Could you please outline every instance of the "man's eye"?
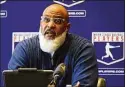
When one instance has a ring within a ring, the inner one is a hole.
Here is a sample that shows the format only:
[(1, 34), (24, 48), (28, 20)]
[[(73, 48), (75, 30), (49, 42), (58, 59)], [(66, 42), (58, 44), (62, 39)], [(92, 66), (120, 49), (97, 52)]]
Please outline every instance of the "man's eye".
[(54, 22), (57, 24), (61, 24), (62, 23), (62, 19), (54, 19)]
[(49, 22), (50, 20), (50, 18), (45, 17), (43, 21), (45, 22)]

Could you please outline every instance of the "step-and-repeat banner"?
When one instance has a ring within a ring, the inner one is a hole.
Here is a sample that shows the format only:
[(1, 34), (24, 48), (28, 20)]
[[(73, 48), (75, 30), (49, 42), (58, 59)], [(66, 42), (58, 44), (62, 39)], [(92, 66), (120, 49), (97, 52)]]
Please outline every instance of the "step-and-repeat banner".
[[(39, 0), (33, 1), (27, 0), (13, 1), (15, 0), (10, 1), (2, 0), (0, 3), (1, 7), (0, 12), (0, 16), (1, 24), (0, 22), (1, 30), (1, 64), (1, 75), (2, 77), (2, 71), (7, 69), (7, 66), (10, 59), (13, 51), (17, 43), (23, 40), (34, 36), (38, 34), (39, 28), (40, 18), (43, 11), (47, 6), (53, 3), (57, 3), (62, 5), (66, 7), (69, 13), (70, 20), (71, 24), (70, 32), (73, 33), (77, 34), (88, 39), (92, 41), (96, 50), (97, 59), (99, 70), (99, 77), (102, 77), (106, 79), (107, 87), (124, 87), (124, 80), (125, 76), (124, 67), (125, 63), (124, 58), (124, 34), (125, 30), (124, 25), (125, 18), (124, 11), (124, 4), (125, 6), (124, 0)], [(3, 85), (3, 79), (1, 78), (1, 83), (0, 87)]]

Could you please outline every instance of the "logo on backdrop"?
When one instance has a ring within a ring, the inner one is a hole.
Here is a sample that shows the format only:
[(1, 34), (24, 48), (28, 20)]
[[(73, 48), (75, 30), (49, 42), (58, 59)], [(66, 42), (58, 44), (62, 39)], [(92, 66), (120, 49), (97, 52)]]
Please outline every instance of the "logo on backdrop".
[(119, 46), (114, 46), (109, 44), (111, 43), (107, 42), (105, 46), (105, 51), (106, 55), (102, 56), (101, 60), (102, 59), (103, 60), (105, 58), (112, 58), (110, 59), (115, 60), (113, 57), (113, 55), (111, 51), (109, 50), (111, 49), (121, 47)]
[[(62, 5), (67, 7), (71, 7), (79, 4), (84, 2), (86, 0), (69, 0), (69, 3), (68, 0), (53, 0), (54, 2)], [(66, 1), (68, 2), (65, 2)]]
[(6, 18), (7, 16), (7, 10), (0, 10), (0, 18)]
[[(92, 32), (92, 43), (93, 43), (95, 48), (96, 48), (97, 61), (102, 64), (109, 66), (120, 62), (124, 60), (124, 32)], [(98, 68), (100, 69), (99, 72), (100, 73), (103, 75), (109, 74), (110, 75), (124, 75), (124, 68)]]
[[(7, 10), (0, 10), (0, 18), (6, 18), (7, 16)], [(0, 4), (4, 4), (6, 1), (7, 0), (2, 0), (1, 2), (0, 0)]]
[(69, 17), (86, 17), (86, 10), (68, 10)]
[(1, 4), (5, 3), (7, 0), (1, 0), (0, 3)]
[[(54, 2), (62, 5), (67, 7), (71, 7), (79, 4), (84, 3), (85, 0), (68, 0), (70, 1), (66, 0), (53, 0)], [(69, 17), (86, 17), (86, 10), (79, 10), (75, 9), (77, 10), (68, 10)]]
[(14, 50), (14, 49), (17, 44), (18, 43), (23, 40), (26, 39), (33, 37), (36, 35), (38, 35), (38, 32), (13, 32), (12, 35), (12, 54)]

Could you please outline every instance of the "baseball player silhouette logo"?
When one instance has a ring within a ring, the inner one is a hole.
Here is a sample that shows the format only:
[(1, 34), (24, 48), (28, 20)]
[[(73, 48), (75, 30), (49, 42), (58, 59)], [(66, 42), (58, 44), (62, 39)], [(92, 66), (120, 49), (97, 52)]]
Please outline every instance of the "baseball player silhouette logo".
[(107, 55), (102, 56), (102, 58), (100, 59), (104, 60), (102, 59), (111, 57), (113, 61), (114, 60), (115, 60), (113, 57), (113, 56), (110, 50), (110, 49), (117, 48), (121, 47), (119, 46), (114, 46), (109, 44), (111, 43), (106, 43), (105, 49), (106, 51), (105, 50), (106, 54)]

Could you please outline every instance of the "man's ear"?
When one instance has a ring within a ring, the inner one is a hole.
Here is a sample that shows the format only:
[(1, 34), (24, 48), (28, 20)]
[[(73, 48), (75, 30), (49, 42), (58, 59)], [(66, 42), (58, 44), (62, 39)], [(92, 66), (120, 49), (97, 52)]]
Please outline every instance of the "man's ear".
[(68, 23), (67, 22), (66, 31), (69, 31), (71, 25), (72, 24)]

